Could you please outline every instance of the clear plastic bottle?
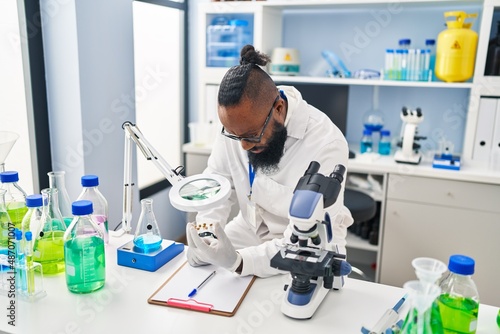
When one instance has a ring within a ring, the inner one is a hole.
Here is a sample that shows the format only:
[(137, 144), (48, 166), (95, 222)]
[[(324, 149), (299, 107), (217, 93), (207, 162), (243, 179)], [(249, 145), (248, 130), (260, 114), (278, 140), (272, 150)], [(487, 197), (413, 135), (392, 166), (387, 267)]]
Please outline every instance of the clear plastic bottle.
[(81, 183), (83, 190), (76, 200), (90, 200), (93, 204), (93, 219), (97, 222), (103, 233), (105, 243), (109, 243), (108, 216), (108, 203), (106, 199), (103, 195), (98, 189), (99, 181), (98, 176), (94, 175), (86, 175), (81, 177)]
[(471, 276), (474, 274), (475, 261), (470, 257), (463, 255), (452, 255), (449, 260), (448, 268), (451, 273), (441, 282), (441, 294), (439, 298), (439, 308), (445, 333), (476, 333), (479, 305), (479, 296), (477, 288)]
[(101, 230), (91, 216), (93, 209), (92, 202), (87, 200), (79, 200), (72, 203), (72, 213), (75, 217), (66, 231), (63, 238), (64, 242), (65, 272), (67, 286), (69, 290), (74, 293), (89, 293), (97, 290), (103, 287), (105, 283), (105, 253), (103, 235)]
[(33, 261), (41, 263), (43, 274), (46, 275), (57, 274), (64, 271), (64, 247), (63, 238), (66, 228), (66, 226), (59, 210), (58, 201), (58, 190), (54, 188), (42, 189), (42, 196), (45, 203), (42, 210), (42, 225), (39, 233), (35, 235), (33, 254)]
[(42, 195), (38, 194), (34, 194), (26, 197), (26, 201), (27, 211), (22, 221), (21, 228), (20, 230), (25, 234), (27, 231), (31, 231), (33, 235), (37, 235), (40, 232), (43, 225), (43, 202)]
[(6, 189), (5, 200), (6, 208), (12, 223), (13, 223), (15, 228), (21, 229), (21, 225), (23, 218), (27, 212), (26, 201), (26, 192), (18, 185), (19, 176), (17, 171), (7, 171), (0, 173), (0, 183), (1, 181), (0, 189)]
[(65, 171), (53, 171), (46, 174), (49, 176), (49, 187), (54, 188), (58, 190), (58, 205), (66, 226), (69, 226), (73, 218), (72, 213), (71, 205), (71, 201), (65, 185)]
[(380, 138), (378, 146), (378, 153), (382, 155), (390, 155), (391, 151), (391, 135), (390, 130), (381, 130), (380, 134)]
[[(11, 220), (6, 208), (5, 199), (6, 190), (0, 188), (0, 227), (1, 231), (0, 238), (0, 250), (1, 254), (8, 256), (8, 251), (9, 233), (13, 227)], [(0, 269), (2, 269), (5, 267), (1, 264)]]
[(363, 132), (363, 135), (361, 139), (360, 149), (360, 153), (369, 153), (373, 151), (373, 142), (372, 131), (370, 130), (365, 129)]
[(153, 200), (148, 198), (145, 199), (141, 200), (141, 212), (135, 234), (133, 242), (135, 247), (139, 249), (140, 252), (147, 253), (155, 251), (161, 247), (162, 239), (155, 216), (153, 210)]

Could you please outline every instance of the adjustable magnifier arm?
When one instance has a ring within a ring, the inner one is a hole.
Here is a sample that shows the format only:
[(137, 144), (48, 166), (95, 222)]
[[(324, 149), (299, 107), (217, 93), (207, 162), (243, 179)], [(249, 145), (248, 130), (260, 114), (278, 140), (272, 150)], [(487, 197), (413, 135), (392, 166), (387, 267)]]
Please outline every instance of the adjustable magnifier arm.
[(122, 228), (126, 234), (131, 231), (132, 209), (132, 188), (134, 184), (132, 181), (132, 142), (136, 145), (143, 154), (147, 160), (152, 162), (172, 185), (176, 184), (184, 178), (180, 173), (182, 172), (182, 165), (174, 170), (147, 140), (137, 126), (128, 121), (125, 121), (122, 126), (125, 132), (124, 171), (123, 211), (122, 224)]

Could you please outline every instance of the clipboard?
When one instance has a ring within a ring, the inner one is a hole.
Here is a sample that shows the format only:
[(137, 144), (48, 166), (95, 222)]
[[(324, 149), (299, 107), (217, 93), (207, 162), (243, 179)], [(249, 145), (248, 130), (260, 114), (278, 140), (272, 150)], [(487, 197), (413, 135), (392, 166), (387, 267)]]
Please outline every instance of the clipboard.
[[(186, 262), (179, 267), (148, 299), (148, 303), (157, 305), (184, 309), (229, 317), (233, 316), (236, 312), (256, 278), (255, 276), (240, 276), (230, 272), (225, 269), (211, 265), (198, 267), (192, 267)], [(212, 278), (199, 290), (195, 296), (189, 299), (188, 294), (204, 280), (215, 269), (216, 275)]]

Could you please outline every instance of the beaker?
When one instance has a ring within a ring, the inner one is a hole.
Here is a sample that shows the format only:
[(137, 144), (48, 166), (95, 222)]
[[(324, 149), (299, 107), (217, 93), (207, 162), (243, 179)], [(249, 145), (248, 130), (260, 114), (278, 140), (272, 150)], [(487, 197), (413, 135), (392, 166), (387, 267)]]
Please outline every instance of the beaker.
[(161, 247), (162, 239), (153, 210), (153, 200), (149, 198), (141, 200), (141, 212), (135, 234), (133, 242), (135, 247), (139, 249), (137, 250), (144, 253), (149, 253), (157, 250)]
[(53, 171), (46, 174), (49, 176), (49, 187), (58, 189), (58, 200), (60, 211), (64, 220), (66, 226), (69, 226), (73, 218), (72, 211), (72, 204), (65, 185), (65, 171)]

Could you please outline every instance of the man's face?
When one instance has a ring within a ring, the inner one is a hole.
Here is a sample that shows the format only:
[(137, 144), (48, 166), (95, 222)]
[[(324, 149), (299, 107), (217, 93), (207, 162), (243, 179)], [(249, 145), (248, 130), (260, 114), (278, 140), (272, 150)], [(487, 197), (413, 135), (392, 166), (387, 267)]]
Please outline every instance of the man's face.
[(254, 153), (253, 149), (247, 151), (249, 161), (256, 170), (260, 169), (266, 175), (272, 174), (278, 171), (278, 165), (284, 153), (284, 147), (287, 136), (287, 130), (285, 126), (276, 122), (273, 124), (273, 132), (265, 147), (259, 150), (260, 153)]
[(225, 107), (219, 106), (219, 117), (224, 127), (222, 133), (228, 137), (235, 140), (239, 140), (241, 145), (244, 150), (248, 151), (249, 161), (256, 170), (259, 169), (266, 173), (271, 173), (276, 171), (280, 160), (283, 155), (283, 150), (287, 135), (287, 131), (284, 126), (284, 122), (286, 115), (286, 108), (284, 102), (279, 95), (271, 95), (255, 103), (251, 103), (249, 100), (243, 99), (237, 106)]

